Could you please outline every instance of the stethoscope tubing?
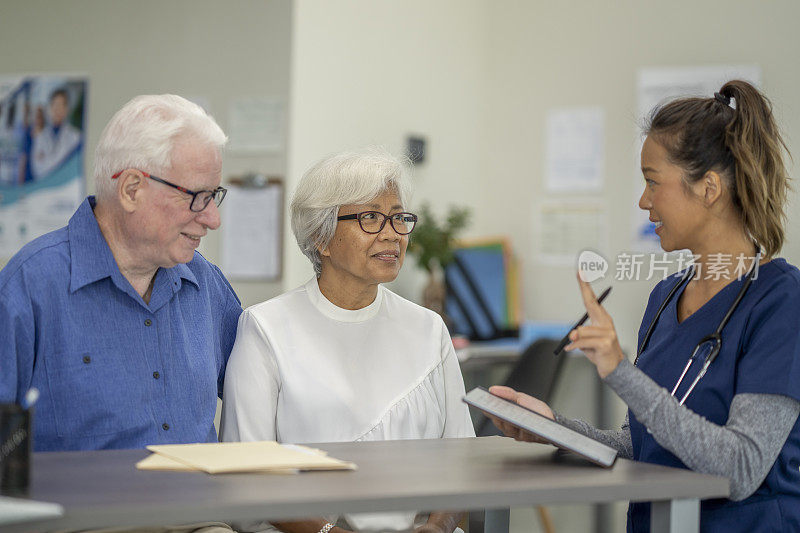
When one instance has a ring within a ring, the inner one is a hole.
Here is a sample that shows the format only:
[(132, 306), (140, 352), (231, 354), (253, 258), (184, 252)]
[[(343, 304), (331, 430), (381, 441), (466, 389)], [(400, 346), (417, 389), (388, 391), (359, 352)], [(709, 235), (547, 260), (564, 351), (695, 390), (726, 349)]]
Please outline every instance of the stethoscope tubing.
[[(700, 380), (704, 377), (713, 362), (721, 350), (722, 341), (721, 332), (727, 324), (752, 283), (757, 277), (762, 252), (758, 251), (753, 264), (736, 298), (713, 333), (700, 340), (686, 364), (671, 393), (674, 397), (695, 359), (701, 347), (704, 343), (713, 341), (715, 344), (711, 351), (704, 359), (702, 368), (680, 400), (678, 405), (683, 405)], [(637, 365), (639, 358), (645, 349), (661, 315), (677, 291), (690, 280), (695, 271), (693, 264), (670, 291), (660, 306), (654, 318), (649, 325), (634, 361), (634, 365)]]

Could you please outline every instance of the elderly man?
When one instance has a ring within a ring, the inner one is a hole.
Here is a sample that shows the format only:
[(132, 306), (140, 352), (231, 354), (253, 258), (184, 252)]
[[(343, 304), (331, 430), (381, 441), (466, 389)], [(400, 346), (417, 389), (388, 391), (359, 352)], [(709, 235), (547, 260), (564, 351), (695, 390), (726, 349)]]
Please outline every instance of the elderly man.
[(21, 249), (0, 273), (0, 402), (19, 402), (31, 386), (40, 390), (33, 430), (35, 450), (79, 450), (144, 447), (149, 444), (217, 441), (214, 420), (217, 397), (222, 389), (225, 367), (235, 336), (241, 304), (219, 269), (195, 251), (203, 236), (220, 225), (218, 207), (226, 192), (221, 186), (221, 149), (227, 140), (221, 129), (200, 107), (174, 95), (136, 97), (115, 114), (103, 132), (96, 151), (95, 169), (96, 197), (87, 197), (65, 227), (36, 239)]

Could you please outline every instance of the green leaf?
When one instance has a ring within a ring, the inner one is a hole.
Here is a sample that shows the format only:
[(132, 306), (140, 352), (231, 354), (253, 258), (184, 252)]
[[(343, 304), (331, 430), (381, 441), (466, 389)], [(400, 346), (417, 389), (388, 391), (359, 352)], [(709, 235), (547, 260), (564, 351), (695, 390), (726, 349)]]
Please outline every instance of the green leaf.
[(437, 264), (444, 268), (453, 260), (453, 250), (457, 236), (469, 223), (470, 212), (469, 208), (451, 206), (448, 211), (443, 224), (438, 223), (427, 203), (421, 206), (419, 220), (411, 236), (408, 251), (416, 257), (418, 265), (429, 272), (433, 270)]

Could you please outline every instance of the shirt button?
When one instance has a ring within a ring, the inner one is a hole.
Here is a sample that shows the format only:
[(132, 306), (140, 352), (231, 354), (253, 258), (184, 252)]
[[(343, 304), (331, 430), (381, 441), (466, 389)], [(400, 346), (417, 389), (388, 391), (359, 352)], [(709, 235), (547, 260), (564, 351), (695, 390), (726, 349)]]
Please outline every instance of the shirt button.
[(91, 357), (87, 355), (83, 356), (83, 359), (82, 359), (85, 364), (89, 364), (91, 361)]
[(144, 325), (149, 327), (150, 326), (152, 325), (152, 321), (151, 319), (147, 319), (144, 321)]
[(153, 377), (156, 379), (159, 379), (160, 377), (160, 375), (158, 371), (154, 371), (153, 373)]
[(168, 431), (170, 428), (169, 424), (163, 422), (162, 427), (165, 431)]

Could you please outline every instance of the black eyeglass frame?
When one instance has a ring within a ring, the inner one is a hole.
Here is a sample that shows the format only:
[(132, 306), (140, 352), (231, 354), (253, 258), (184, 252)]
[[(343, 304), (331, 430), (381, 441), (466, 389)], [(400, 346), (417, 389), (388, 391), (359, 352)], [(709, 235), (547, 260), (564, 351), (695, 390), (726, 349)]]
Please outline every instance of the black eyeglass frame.
[[(223, 187), (218, 187), (213, 190), (209, 190), (193, 191), (184, 187), (175, 184), (154, 175), (139, 170), (145, 177), (174, 188), (192, 196), (189, 208), (191, 212), (202, 212), (209, 204), (213, 198), (217, 207), (219, 207), (227, 194), (227, 189)], [(195, 201), (200, 194), (210, 194), (206, 198), (204, 203), (201, 208), (195, 210)], [(112, 180), (118, 178), (124, 171), (121, 171), (112, 176)]]
[[(383, 230), (387, 221), (388, 220), (393, 230), (400, 235), (409, 235), (414, 229), (418, 220), (418, 215), (408, 212), (394, 213), (390, 215), (386, 215), (378, 211), (374, 211), (370, 210), (348, 215), (337, 216), (337, 221), (348, 220), (357, 220), (362, 231), (369, 234), (378, 234)], [(362, 223), (361, 216), (367, 214), (374, 214), (384, 217), (379, 227), (376, 231), (369, 231), (365, 229)], [(411, 216), (414, 224), (410, 231), (399, 231), (397, 227), (394, 224), (394, 217), (397, 217), (401, 215)]]
[[(172, 187), (182, 192), (192, 195), (192, 199), (189, 208), (193, 212), (202, 212), (209, 204), (213, 199), (216, 206), (219, 207), (227, 194), (227, 188), (219, 187), (213, 190), (209, 190), (193, 191), (175, 184), (151, 174), (143, 173), (146, 176), (156, 181)], [(203, 206), (199, 209), (195, 209), (195, 202), (199, 195), (204, 194), (204, 193), (208, 194), (204, 201)]]

